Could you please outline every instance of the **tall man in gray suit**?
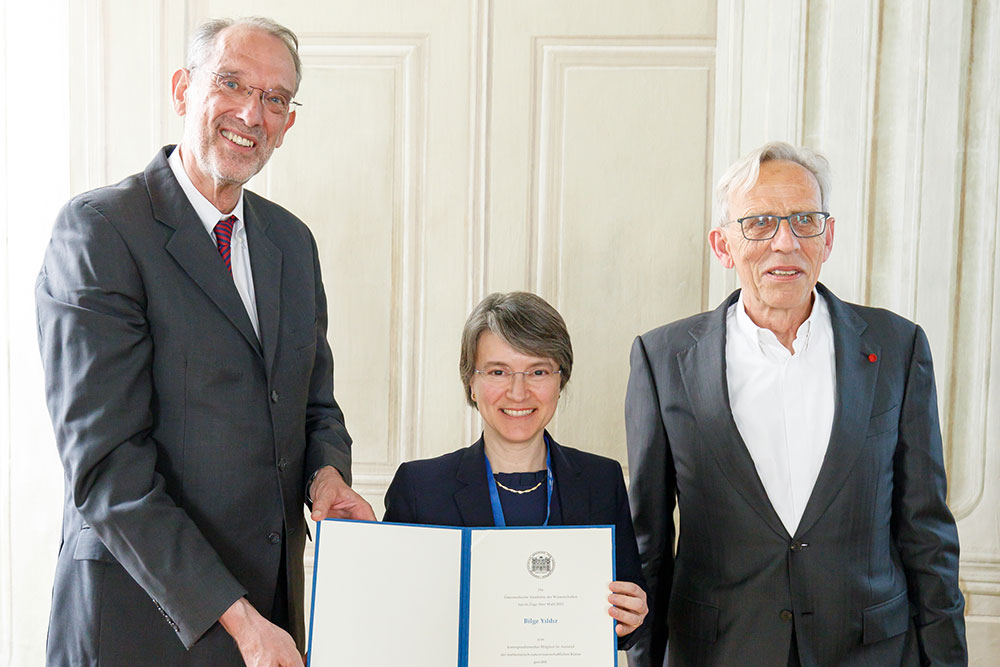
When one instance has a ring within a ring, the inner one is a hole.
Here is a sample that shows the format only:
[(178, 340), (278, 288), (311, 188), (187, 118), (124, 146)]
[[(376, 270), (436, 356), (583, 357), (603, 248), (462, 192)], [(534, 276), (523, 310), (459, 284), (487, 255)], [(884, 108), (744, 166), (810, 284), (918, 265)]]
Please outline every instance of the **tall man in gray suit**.
[[(682, 667), (688, 665), (963, 665), (967, 662), (962, 595), (957, 584), (959, 549), (955, 523), (948, 508), (933, 370), (927, 339), (920, 327), (888, 311), (845, 303), (816, 281), (833, 245), (835, 220), (828, 214), (829, 169), (825, 158), (809, 150), (773, 142), (740, 159), (722, 178), (716, 192), (720, 221), (708, 236), (712, 250), (724, 267), (736, 269), (741, 287), (714, 310), (663, 326), (634, 340), (625, 411), (631, 479), (630, 498), (649, 595), (648, 634), (630, 655), (631, 665)], [(674, 502), (679, 506), (680, 533), (675, 550)]]
[(58, 215), (36, 288), (40, 348), (46, 375), (46, 393), (66, 480), (62, 539), (54, 584), (47, 653), (51, 665), (301, 665), (304, 647), (303, 552), (306, 535), (303, 502), (311, 498), (313, 517), (375, 518), (369, 505), (350, 488), (351, 442), (333, 392), (333, 358), (326, 339), (327, 310), (316, 245), (307, 227), (289, 212), (241, 187), (262, 168), (293, 124), (301, 67), (294, 33), (267, 19), (207, 22), (192, 36), (187, 65), (172, 76), (173, 107), (185, 120), (181, 145), (162, 148), (145, 170), (115, 185), (76, 196)]

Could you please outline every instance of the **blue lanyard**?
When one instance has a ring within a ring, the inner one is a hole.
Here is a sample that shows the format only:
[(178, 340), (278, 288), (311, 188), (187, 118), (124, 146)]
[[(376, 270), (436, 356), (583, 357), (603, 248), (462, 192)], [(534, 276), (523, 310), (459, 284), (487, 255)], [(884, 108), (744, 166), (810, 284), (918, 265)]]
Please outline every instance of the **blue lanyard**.
[[(494, 527), (506, 527), (502, 506), (500, 501), (496, 483), (492, 471), (491, 465), (488, 458), (485, 454), (485, 446), (484, 449), (484, 456), (486, 467), (486, 473), (494, 522)], [(551, 500), (554, 483), (554, 479), (552, 471), (550, 450), (546, 441), (547, 496), (546, 507), (546, 516), (542, 526), (548, 526), (551, 505)]]

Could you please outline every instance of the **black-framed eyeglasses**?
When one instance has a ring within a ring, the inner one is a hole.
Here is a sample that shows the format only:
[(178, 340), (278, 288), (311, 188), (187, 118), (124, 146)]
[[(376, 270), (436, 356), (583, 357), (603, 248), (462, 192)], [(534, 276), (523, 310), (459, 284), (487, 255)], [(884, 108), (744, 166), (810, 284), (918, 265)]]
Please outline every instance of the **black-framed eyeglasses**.
[(772, 215), (764, 215), (750, 216), (727, 222), (726, 224), (739, 223), (744, 237), (748, 240), (755, 241), (771, 240), (776, 234), (781, 221), (786, 221), (793, 235), (799, 238), (809, 238), (821, 235), (825, 232), (830, 213), (825, 212), (801, 212), (784, 216)]
[(302, 104), (292, 99), (284, 93), (271, 89), (264, 89), (246, 84), (233, 74), (214, 72), (210, 72), (213, 76), (216, 85), (220, 92), (233, 99), (242, 99), (248, 97), (257, 90), (264, 108), (277, 115), (286, 115), (296, 106), (302, 106)]

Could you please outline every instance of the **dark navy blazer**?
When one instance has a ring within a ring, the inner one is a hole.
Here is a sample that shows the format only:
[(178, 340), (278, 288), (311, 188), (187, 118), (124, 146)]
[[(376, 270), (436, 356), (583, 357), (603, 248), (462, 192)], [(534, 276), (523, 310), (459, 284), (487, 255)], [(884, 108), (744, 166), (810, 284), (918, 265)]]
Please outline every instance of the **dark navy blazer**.
[[(403, 523), (473, 527), (494, 526), (486, 475), (484, 444), (482, 436), (474, 445), (435, 458), (402, 463), (386, 493), (384, 521)], [(562, 516), (562, 525), (615, 525), (616, 578), (621, 581), (631, 581), (645, 588), (621, 465), (615, 460), (560, 445), (548, 437), (555, 483), (553, 493), (557, 494)], [(623, 650), (631, 646), (639, 635), (638, 631), (619, 638), (619, 647)]]

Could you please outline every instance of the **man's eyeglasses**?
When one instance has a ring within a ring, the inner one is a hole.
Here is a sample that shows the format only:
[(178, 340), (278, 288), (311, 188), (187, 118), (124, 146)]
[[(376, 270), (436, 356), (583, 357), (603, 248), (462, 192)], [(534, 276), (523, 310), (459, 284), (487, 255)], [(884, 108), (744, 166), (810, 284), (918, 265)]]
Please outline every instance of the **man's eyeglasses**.
[(484, 381), (491, 385), (498, 386), (505, 386), (512, 383), (515, 376), (521, 375), (526, 383), (531, 386), (544, 386), (553, 381), (561, 375), (561, 370), (553, 370), (541, 368), (525, 371), (514, 371), (503, 369), (493, 369), (485, 370), (475, 369), (474, 372), (482, 376)]
[(271, 89), (264, 89), (243, 83), (239, 78), (231, 74), (210, 72), (219, 91), (228, 97), (234, 99), (242, 99), (248, 97), (256, 91), (259, 95), (264, 108), (277, 115), (286, 115), (291, 111), (293, 106), (303, 106), (298, 102), (293, 100), (284, 93)]
[(786, 220), (793, 235), (799, 238), (808, 238), (822, 235), (825, 231), (830, 214), (826, 212), (801, 212), (785, 216), (767, 215), (750, 216), (727, 222), (726, 224), (739, 223), (744, 237), (748, 240), (755, 241), (762, 241), (772, 239), (776, 234), (781, 221)]

